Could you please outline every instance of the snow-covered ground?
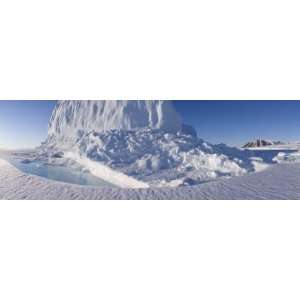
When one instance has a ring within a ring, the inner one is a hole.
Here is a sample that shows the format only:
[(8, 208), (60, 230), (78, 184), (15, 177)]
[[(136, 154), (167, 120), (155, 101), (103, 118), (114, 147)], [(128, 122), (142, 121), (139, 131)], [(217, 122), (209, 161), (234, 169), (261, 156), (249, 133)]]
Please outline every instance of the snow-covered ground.
[(4, 160), (0, 158), (0, 199), (96, 199), (178, 199), (248, 199), (300, 199), (300, 163), (292, 163), (276, 164), (263, 171), (242, 176), (219, 180), (198, 185), (173, 188), (149, 188), (137, 189), (115, 188), (106, 188), (68, 184), (50, 180), (37, 176), (22, 173), (17, 169)]

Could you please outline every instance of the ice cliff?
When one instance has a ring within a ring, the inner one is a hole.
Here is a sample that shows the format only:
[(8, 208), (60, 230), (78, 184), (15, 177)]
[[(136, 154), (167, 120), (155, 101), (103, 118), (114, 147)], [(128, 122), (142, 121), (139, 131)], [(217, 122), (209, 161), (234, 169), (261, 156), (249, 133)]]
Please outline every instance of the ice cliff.
[(157, 129), (169, 132), (179, 132), (182, 128), (182, 122), (180, 116), (178, 115), (170, 101), (120, 101), (116, 100), (112, 101), (98, 100), (100, 101), (59, 101), (54, 110), (49, 123), (48, 140), (62, 144), (76, 141), (83, 133), (94, 131), (99, 133), (111, 130), (119, 130), (130, 131), (145, 128)]

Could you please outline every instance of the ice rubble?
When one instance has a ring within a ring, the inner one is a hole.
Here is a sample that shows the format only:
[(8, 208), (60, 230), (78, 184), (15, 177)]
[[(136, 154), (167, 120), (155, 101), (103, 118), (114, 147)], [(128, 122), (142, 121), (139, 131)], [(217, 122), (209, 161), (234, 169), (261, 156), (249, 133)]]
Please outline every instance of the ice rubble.
[(229, 147), (223, 144), (219, 145), (211, 145), (198, 138), (194, 129), (190, 126), (183, 124), (180, 117), (173, 107), (172, 101), (119, 101), (59, 101), (53, 113), (49, 123), (48, 137), (40, 149), (43, 153), (53, 157), (61, 157), (63, 152), (73, 152), (95, 162), (100, 162), (113, 169), (155, 186), (166, 186), (191, 185), (217, 178), (221, 176), (238, 176), (255, 170), (257, 166), (264, 163), (252, 159), (249, 150)]
[(273, 159), (274, 162), (279, 163), (291, 163), (300, 162), (300, 151), (296, 151), (298, 152), (289, 153), (283, 152), (279, 152)]

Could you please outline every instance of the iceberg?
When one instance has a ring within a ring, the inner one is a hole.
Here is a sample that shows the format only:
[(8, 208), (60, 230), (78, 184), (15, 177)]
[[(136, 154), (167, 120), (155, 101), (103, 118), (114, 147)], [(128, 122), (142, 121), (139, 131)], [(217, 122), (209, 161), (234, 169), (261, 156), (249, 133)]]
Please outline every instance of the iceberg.
[[(235, 176), (242, 175), (248, 172), (255, 171), (255, 165), (250, 158), (248, 151), (223, 145), (212, 145), (197, 137), (195, 129), (191, 126), (183, 123), (181, 117), (176, 111), (171, 101), (155, 100), (139, 100), (125, 101), (121, 100), (81, 101), (58, 101), (50, 120), (47, 139), (42, 145), (40, 153), (51, 158), (62, 157), (64, 153), (73, 153), (73, 157), (78, 157), (77, 163), (89, 160), (88, 166), (94, 164), (100, 166), (103, 171), (106, 166), (117, 172), (154, 186), (183, 185), (192, 185), (221, 177)], [(101, 172), (96, 173), (101, 177)]]

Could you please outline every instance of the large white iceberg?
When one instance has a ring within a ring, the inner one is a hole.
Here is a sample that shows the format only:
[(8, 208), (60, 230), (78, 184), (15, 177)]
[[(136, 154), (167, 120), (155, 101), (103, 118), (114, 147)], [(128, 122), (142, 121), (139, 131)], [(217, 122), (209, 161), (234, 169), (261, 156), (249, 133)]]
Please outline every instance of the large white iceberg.
[(81, 156), (105, 165), (124, 174), (134, 177), (139, 180), (155, 185), (167, 184), (194, 184), (224, 176), (232, 176), (241, 175), (256, 169), (249, 156), (249, 152), (224, 145), (211, 145), (198, 138), (194, 129), (190, 126), (183, 124), (181, 118), (173, 107), (172, 101), (157, 101), (59, 101), (53, 112), (49, 125), (48, 138), (41, 148), (44, 154), (54, 157), (60, 157), (66, 152)]

